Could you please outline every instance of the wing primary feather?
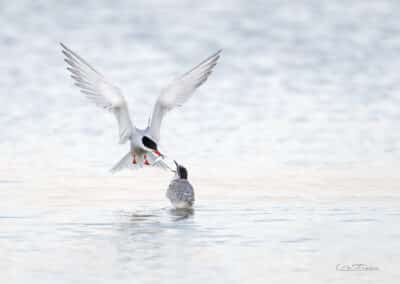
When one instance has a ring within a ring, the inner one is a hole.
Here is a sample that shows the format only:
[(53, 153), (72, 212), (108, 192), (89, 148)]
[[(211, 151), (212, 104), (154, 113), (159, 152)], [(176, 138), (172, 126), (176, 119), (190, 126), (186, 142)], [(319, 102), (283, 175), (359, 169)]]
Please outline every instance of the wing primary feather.
[(131, 138), (134, 132), (134, 128), (130, 119), (128, 108), (125, 100), (119, 88), (110, 83), (103, 75), (96, 70), (84, 59), (62, 43), (59, 43), (63, 49), (62, 52), (65, 56), (64, 61), (68, 64), (67, 69), (70, 73), (70, 75), (74, 82), (74, 85), (77, 86), (84, 95), (97, 106), (107, 110), (113, 112), (117, 120), (119, 128), (119, 140), (121, 144)]
[(159, 139), (161, 123), (163, 118), (167, 112), (174, 108), (182, 105), (190, 98), (197, 88), (201, 86), (208, 78), (212, 72), (213, 69), (216, 65), (222, 51), (223, 50), (219, 50), (210, 56), (173, 81), (161, 94), (158, 98), (154, 107), (150, 124), (150, 132), (154, 138)]
[(221, 51), (223, 50), (221, 49), (219, 50), (210, 56), (205, 59), (201, 62), (188, 71), (184, 73), (181, 77), (183, 77), (189, 74), (200, 66), (207, 62), (208, 61), (214, 58), (215, 62), (219, 59)]
[(67, 47), (62, 43), (59, 44), (69, 53), (69, 54), (77, 59), (83, 63), (99, 76), (104, 77), (95, 69), (84, 59), (73, 51)]

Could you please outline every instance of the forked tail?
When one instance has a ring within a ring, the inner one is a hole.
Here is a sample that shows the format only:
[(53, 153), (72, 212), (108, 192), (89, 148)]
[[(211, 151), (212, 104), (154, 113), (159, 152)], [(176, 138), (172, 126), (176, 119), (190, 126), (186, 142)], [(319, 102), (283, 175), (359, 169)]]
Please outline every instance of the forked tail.
[(153, 153), (151, 152), (147, 152), (146, 155), (147, 159), (150, 164), (151, 165), (145, 165), (144, 155), (136, 155), (135, 158), (135, 162), (137, 163), (133, 163), (133, 157), (130, 151), (110, 170), (112, 174), (113, 173), (126, 169), (134, 170), (149, 166), (150, 167), (155, 167), (160, 168), (164, 170), (170, 170), (170, 167), (166, 164), (164, 160)]

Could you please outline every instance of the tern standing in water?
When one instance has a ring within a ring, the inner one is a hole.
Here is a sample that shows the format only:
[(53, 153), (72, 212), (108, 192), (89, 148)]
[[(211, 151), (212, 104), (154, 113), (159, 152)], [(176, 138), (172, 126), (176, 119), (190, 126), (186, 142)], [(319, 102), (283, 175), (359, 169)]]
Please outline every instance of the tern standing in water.
[(171, 202), (173, 206), (177, 209), (189, 209), (192, 207), (195, 200), (194, 191), (192, 186), (188, 180), (188, 173), (186, 168), (174, 161), (176, 165), (176, 171), (174, 179), (171, 182), (167, 190), (166, 196)]
[(86, 97), (98, 106), (107, 110), (113, 113), (117, 120), (119, 128), (119, 143), (122, 144), (130, 140), (130, 151), (110, 170), (113, 172), (128, 168), (135, 169), (143, 167), (143, 165), (150, 165), (160, 167), (165, 169), (169, 168), (163, 160), (163, 155), (159, 152), (158, 144), (160, 137), (160, 129), (163, 117), (169, 111), (184, 104), (193, 94), (195, 90), (207, 80), (219, 58), (221, 49), (172, 82), (161, 94), (156, 101), (151, 118), (148, 125), (145, 129), (139, 129), (134, 126), (130, 117), (128, 107), (124, 97), (120, 89), (113, 84), (76, 53), (61, 43), (62, 51), (65, 56), (65, 61), (68, 65), (67, 69), (71, 72), (71, 76), (75, 84)]

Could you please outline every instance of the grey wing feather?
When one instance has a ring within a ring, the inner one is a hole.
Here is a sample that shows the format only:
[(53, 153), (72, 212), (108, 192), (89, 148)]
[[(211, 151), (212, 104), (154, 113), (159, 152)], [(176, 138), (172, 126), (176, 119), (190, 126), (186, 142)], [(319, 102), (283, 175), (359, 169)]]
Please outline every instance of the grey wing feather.
[(215, 53), (175, 80), (164, 90), (158, 98), (154, 107), (150, 125), (150, 132), (153, 137), (158, 140), (160, 136), (160, 129), (162, 120), (165, 114), (173, 108), (181, 106), (193, 95), (194, 91), (208, 79), (220, 56), (221, 50), (220, 50)]
[(125, 143), (132, 136), (134, 128), (129, 115), (128, 107), (120, 89), (112, 84), (101, 74), (92, 67), (89, 63), (76, 53), (61, 43), (60, 43), (63, 49), (62, 52), (65, 56), (64, 60), (68, 65), (67, 69), (71, 74), (71, 78), (74, 80), (75, 84), (88, 99), (98, 106), (114, 113), (118, 123), (119, 129), (119, 143)]

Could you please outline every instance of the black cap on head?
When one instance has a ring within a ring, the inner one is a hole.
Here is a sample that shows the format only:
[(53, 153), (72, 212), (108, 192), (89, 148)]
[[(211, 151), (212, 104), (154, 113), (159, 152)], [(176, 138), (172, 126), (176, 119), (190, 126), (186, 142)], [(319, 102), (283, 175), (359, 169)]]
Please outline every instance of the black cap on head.
[(153, 140), (146, 136), (143, 136), (142, 141), (143, 145), (150, 149), (154, 150), (155, 151), (159, 150), (158, 149), (157, 145)]
[(183, 179), (187, 179), (188, 177), (188, 173), (186, 169), (186, 168), (181, 165), (180, 165), (174, 160), (175, 165), (176, 163), (176, 169), (177, 167), (176, 171), (179, 177), (179, 178)]

